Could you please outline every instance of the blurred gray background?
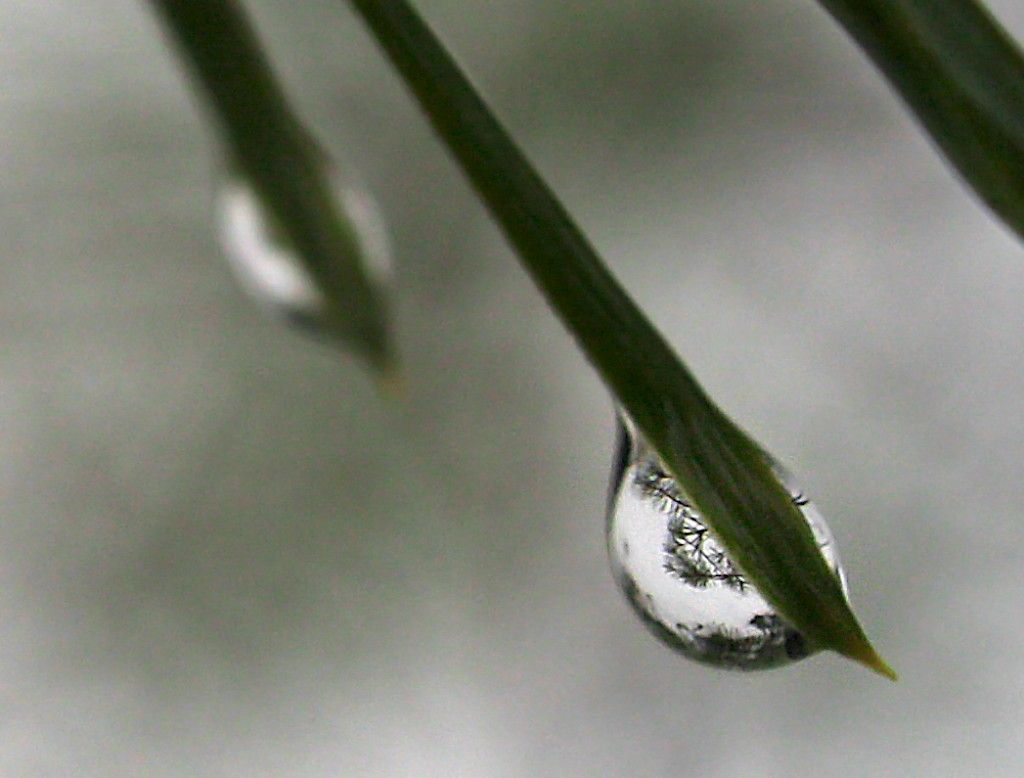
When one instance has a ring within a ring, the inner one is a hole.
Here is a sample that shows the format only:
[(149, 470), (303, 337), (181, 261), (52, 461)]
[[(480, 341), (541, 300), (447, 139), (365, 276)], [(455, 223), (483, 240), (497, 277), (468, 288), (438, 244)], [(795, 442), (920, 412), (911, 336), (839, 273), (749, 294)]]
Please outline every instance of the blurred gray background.
[[(1024, 754), (1024, 348), (1024, 251), (962, 188), (856, 49), (813, 2), (424, 0), (420, 4), (620, 276), (722, 405), (803, 477), (837, 534), (859, 614), (902, 680), (895, 687), (830, 654), (759, 676), (709, 671), (674, 655), (643, 631), (615, 589), (605, 562), (602, 513), (613, 426), (609, 400), (342, 1), (252, 0), (260, 30), (306, 118), (375, 191), (392, 226), (399, 275), (393, 304), (410, 393), (403, 404), (384, 402), (359, 366), (263, 317), (239, 292), (216, 246), (210, 202), (218, 177), (212, 138), (145, 4), (126, 0), (7, 0), (0, 5), (0, 768), (2, 776), (792, 776), (1019, 775)], [(1024, 36), (1024, 5), (1004, 0), (991, 4), (1010, 29)]]

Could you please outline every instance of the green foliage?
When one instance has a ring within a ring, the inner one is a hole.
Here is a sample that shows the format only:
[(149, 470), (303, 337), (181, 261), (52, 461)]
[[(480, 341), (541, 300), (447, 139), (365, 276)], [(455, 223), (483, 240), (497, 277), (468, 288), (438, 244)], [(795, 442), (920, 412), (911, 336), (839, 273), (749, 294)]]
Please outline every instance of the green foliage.
[[(832, 649), (892, 678), (896, 676), (872, 648), (797, 507), (771, 470), (768, 455), (718, 408), (606, 268), (576, 224), (511, 139), (438, 40), (406, 0), (351, 0), (515, 249), (524, 266), (611, 391), (750, 581), (815, 647)], [(387, 363), (388, 350), (382, 305), (353, 252), (351, 229), (324, 204), (329, 201), (311, 141), (291, 112), (239, 7), (231, 0), (152, 0), (180, 47), (208, 101), (236, 165), (252, 183), (302, 255), (319, 284), (339, 303), (352, 345), (378, 366)], [(972, 0), (820, 0), (876, 62), (964, 178), (1008, 225), (1024, 236), (1024, 59), (996, 22)]]
[(386, 374), (391, 368), (392, 357), (384, 304), (366, 272), (353, 228), (331, 195), (321, 152), (289, 105), (241, 8), (232, 0), (151, 0), (184, 59), (220, 133), (232, 172), (247, 182), (330, 303), (331, 327), (350, 347)]
[(827, 565), (806, 522), (770, 468), (765, 453), (715, 406), (654, 327), (611, 275), (581, 231), (510, 138), (437, 39), (410, 6), (401, 0), (352, 0), (356, 7), (506, 234), (529, 273), (616, 398), (672, 472), (737, 563), (768, 600), (817, 647), (833, 649), (892, 677), (892, 671), (876, 654), (852, 612), (837, 579)]
[(971, 0), (821, 0), (822, 5), (847, 29), (880, 68), (964, 179), (1007, 225), (1024, 237), (1024, 60), (1018, 47), (984, 8)]

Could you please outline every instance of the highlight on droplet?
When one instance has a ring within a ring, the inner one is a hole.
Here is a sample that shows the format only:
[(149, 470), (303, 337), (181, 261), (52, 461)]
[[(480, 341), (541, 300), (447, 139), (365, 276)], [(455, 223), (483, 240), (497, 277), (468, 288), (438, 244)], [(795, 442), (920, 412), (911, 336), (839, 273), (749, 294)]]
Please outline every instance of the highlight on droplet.
[[(216, 211), (221, 245), (238, 280), (248, 295), (266, 309), (283, 317), (289, 322), (315, 334), (330, 336), (332, 320), (331, 302), (281, 229), (277, 226), (255, 190), (244, 177), (232, 174), (222, 186), (216, 197)], [(340, 176), (332, 164), (325, 163), (332, 196), (340, 218), (350, 226), (356, 240), (358, 254), (350, 260), (362, 264), (372, 284), (380, 288), (387, 286), (391, 280), (392, 254), (386, 226), (374, 199), (358, 182)]]

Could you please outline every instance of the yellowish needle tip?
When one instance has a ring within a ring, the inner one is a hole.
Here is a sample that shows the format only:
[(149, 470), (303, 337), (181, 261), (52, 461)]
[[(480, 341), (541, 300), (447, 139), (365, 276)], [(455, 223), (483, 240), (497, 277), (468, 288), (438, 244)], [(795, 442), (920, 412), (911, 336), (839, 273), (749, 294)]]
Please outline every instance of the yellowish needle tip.
[(863, 665), (874, 672), (894, 682), (898, 680), (897, 674), (894, 670), (875, 650), (870, 644), (864, 644), (863, 647), (858, 647), (857, 650), (848, 653), (842, 652), (849, 658)]

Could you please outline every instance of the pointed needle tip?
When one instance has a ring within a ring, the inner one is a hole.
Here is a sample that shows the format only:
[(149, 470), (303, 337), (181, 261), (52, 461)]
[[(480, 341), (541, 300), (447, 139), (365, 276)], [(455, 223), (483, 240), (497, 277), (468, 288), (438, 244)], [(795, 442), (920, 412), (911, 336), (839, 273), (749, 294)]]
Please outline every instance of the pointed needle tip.
[(872, 670), (893, 682), (898, 682), (898, 675), (894, 669), (880, 657), (876, 656), (876, 662), (866, 665)]
[(846, 656), (891, 681), (898, 682), (898, 676), (894, 669), (877, 653), (873, 647), (869, 644), (858, 650), (849, 653), (843, 652)]

